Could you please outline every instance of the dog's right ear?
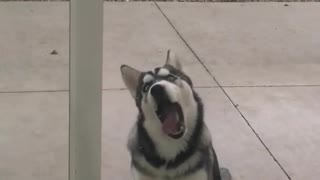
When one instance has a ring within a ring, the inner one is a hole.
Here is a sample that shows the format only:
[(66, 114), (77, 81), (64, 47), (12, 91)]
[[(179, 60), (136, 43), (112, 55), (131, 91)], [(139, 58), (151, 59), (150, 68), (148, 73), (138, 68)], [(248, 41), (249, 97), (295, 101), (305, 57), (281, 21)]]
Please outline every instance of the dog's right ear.
[(141, 72), (127, 65), (122, 65), (120, 68), (122, 76), (122, 78), (126, 86), (129, 90), (131, 94), (131, 95), (135, 100), (137, 88), (139, 82), (139, 78), (141, 74)]
[(170, 49), (167, 52), (167, 56), (165, 65), (166, 64), (168, 64), (181, 71), (182, 71), (182, 66), (179, 60), (179, 59), (175, 53)]

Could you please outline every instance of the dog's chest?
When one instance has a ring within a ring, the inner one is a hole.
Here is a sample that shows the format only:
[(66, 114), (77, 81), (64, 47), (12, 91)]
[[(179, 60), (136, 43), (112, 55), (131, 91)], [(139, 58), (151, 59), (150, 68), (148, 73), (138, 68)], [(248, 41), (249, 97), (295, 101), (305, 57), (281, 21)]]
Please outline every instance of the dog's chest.
[(180, 180), (182, 176), (184, 180), (187, 176), (189, 178), (186, 180), (193, 180), (192, 177), (201, 178), (198, 180), (208, 180), (205, 178), (203, 179), (204, 175), (203, 175), (202, 171), (205, 170), (205, 166), (202, 164), (203, 160), (200, 152), (195, 152), (195, 153), (182, 163), (176, 166), (177, 167), (168, 166), (168, 162), (163, 165), (159, 167), (155, 167), (150, 164), (143, 156), (135, 157), (135, 162), (137, 162), (142, 170), (142, 175), (144, 170), (148, 174), (150, 174), (155, 177), (160, 177), (157, 179), (170, 180)]
[(133, 168), (133, 175), (134, 180), (209, 180), (208, 177), (207, 171), (204, 169), (200, 169), (195, 172), (189, 174), (185, 176), (181, 176), (176, 178), (174, 177), (167, 177), (163, 176), (153, 177), (148, 176), (142, 173), (141, 173)]

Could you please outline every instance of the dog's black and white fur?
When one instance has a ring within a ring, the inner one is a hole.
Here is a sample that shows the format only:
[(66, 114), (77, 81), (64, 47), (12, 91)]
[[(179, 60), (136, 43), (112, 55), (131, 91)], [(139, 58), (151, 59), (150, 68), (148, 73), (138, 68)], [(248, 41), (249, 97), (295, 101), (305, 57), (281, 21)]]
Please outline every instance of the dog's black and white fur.
[(147, 72), (141, 72), (126, 65), (121, 65), (121, 71), (123, 80), (135, 101), (139, 112), (137, 121), (131, 131), (128, 142), (128, 148), (131, 154), (132, 164), (132, 174), (134, 180), (230, 180), (231, 176), (228, 170), (223, 168), (219, 168), (218, 160), (211, 143), (211, 137), (203, 119), (204, 112), (202, 103), (200, 98), (193, 88), (192, 81), (183, 71), (180, 63), (173, 52), (169, 50), (167, 54), (167, 59), (164, 67), (159, 67)]

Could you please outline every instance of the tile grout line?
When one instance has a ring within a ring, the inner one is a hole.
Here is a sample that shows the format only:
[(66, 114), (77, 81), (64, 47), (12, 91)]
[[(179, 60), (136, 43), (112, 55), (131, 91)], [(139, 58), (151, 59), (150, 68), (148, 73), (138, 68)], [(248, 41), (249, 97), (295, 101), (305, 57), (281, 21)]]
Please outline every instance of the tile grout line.
[(12, 94), (27, 93), (50, 93), (65, 92), (69, 92), (69, 90), (65, 89), (61, 89), (57, 90), (24, 90), (18, 91), (20, 90), (16, 91), (0, 91), (0, 94)]
[[(24, 90), (18, 91), (20, 90), (14, 91), (0, 91), (0, 94), (17, 94), (22, 93), (20, 94), (27, 93), (52, 93), (65, 92), (69, 92), (69, 90), (67, 89), (60, 89), (56, 90)], [(103, 88), (102, 91), (121, 91), (128, 90), (127, 88)], [(205, 89), (216, 88), (220, 88), (217, 86), (198, 86), (194, 88), (201, 89)]]
[[(320, 87), (320, 85), (312, 84), (307, 84), (305, 85), (246, 85), (240, 86), (242, 85), (228, 86), (221, 86), (219, 87), (227, 88), (287, 88), (304, 87)], [(220, 86), (216, 86), (218, 87)]]
[(214, 76), (204, 64), (197, 54), (195, 52), (182, 36), (177, 29), (172, 23), (169, 19), (165, 14), (157, 3), (158, 2), (153, 1), (157, 7), (160, 12), (171, 26), (175, 31), (181, 39), (193, 54), (199, 62), (211, 77), (217, 84), (222, 91), (226, 96), (232, 104), (234, 107), (245, 121), (248, 126), (252, 131), (270, 155), (276, 163), (281, 169), (288, 179), (291, 180), (291, 178), (289, 175), (280, 163), (275, 157), (267, 146), (263, 141), (261, 138), (245, 117), (231, 98), (225, 90), (217, 80)]
[[(211, 85), (213, 86), (207, 85), (209, 86), (203, 85), (205, 86), (194, 86), (195, 89), (209, 89), (224, 88), (228, 89), (237, 88), (284, 88), (307, 87), (320, 87), (320, 85), (265, 85), (249, 86), (243, 85), (245, 86), (221, 86)], [(1, 91), (0, 89), (0, 94), (4, 94), (25, 93), (48, 93), (65, 92), (69, 92), (69, 90), (67, 89), (59, 89), (55, 90), (25, 90)], [(127, 88), (104, 88), (101, 90), (106, 91), (115, 91), (119, 90), (120, 91), (127, 90)]]

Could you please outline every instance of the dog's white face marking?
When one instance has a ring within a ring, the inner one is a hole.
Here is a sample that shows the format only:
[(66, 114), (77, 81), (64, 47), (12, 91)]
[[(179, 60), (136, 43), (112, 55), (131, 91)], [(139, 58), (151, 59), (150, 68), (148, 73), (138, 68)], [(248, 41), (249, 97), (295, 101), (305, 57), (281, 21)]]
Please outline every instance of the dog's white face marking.
[[(149, 106), (153, 109), (151, 110), (156, 111), (158, 107), (157, 108), (157, 104), (154, 99), (150, 93), (150, 90), (145, 98), (147, 101), (144, 101), (148, 104), (145, 105), (149, 104)], [(144, 103), (144, 102), (142, 103), (143, 105)]]
[(146, 74), (143, 79), (143, 83), (147, 83), (152, 81), (154, 78), (152, 75), (148, 74)]
[(168, 69), (162, 68), (161, 68), (157, 74), (159, 76), (160, 76), (164, 77), (169, 75), (170, 73)]
[[(165, 89), (168, 95), (169, 99), (172, 103), (177, 102), (178, 97), (177, 97), (179, 94), (179, 87), (174, 84), (164, 80), (162, 80), (154, 84), (150, 87), (151, 90), (153, 86), (158, 85), (162, 85)], [(149, 97), (150, 95), (153, 100), (153, 98), (150, 93), (149, 95)]]

